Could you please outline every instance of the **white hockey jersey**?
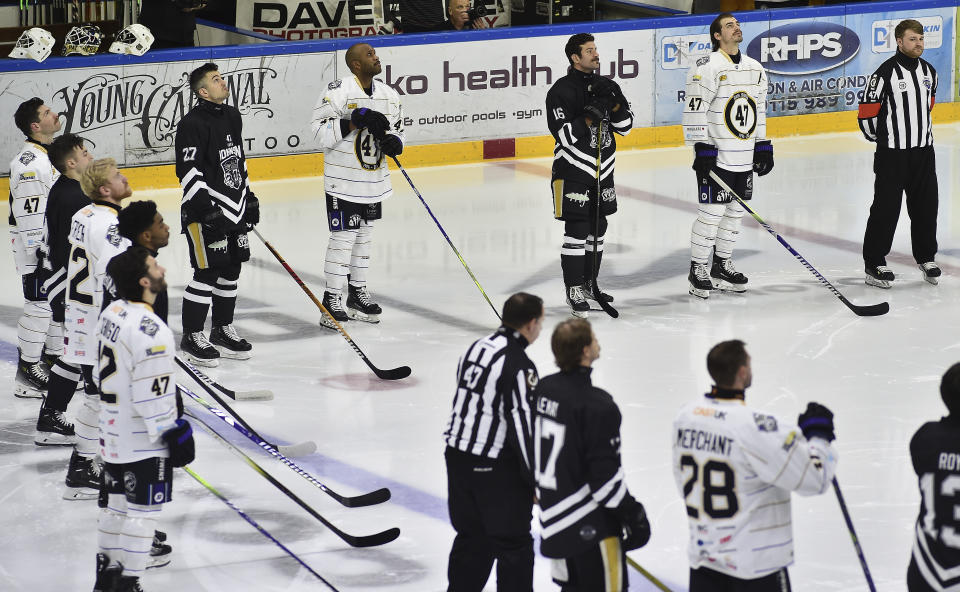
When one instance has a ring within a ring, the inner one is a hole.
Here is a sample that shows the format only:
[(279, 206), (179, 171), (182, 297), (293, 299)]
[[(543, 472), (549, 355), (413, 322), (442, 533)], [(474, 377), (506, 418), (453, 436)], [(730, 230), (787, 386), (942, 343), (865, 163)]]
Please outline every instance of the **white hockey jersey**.
[(327, 194), (346, 201), (360, 203), (377, 203), (393, 195), (388, 166), (388, 158), (383, 155), (373, 137), (366, 129), (349, 131), (345, 136), (341, 121), (349, 122), (352, 111), (358, 108), (368, 108), (382, 113), (389, 121), (391, 128), (388, 132), (397, 136), (404, 143), (405, 139), (399, 96), (393, 89), (378, 79), (372, 81), (372, 96), (368, 96), (354, 75), (330, 83), (324, 95), (320, 97), (314, 109), (311, 127), (315, 137), (324, 150), (324, 186)]
[(689, 559), (692, 569), (704, 567), (742, 579), (756, 579), (776, 571), (793, 563), (793, 546), (791, 512), (791, 490), (806, 495), (822, 494), (829, 488), (835, 472), (837, 457), (833, 447), (823, 438), (806, 439), (795, 425), (781, 421), (774, 416), (748, 408), (741, 400), (704, 397), (681, 408), (673, 424), (673, 466), (676, 483), (684, 499), (689, 520)]
[(38, 249), (43, 244), (44, 216), (48, 194), (60, 174), (51, 163), (45, 147), (36, 142), (28, 140), (10, 164), (10, 230), (16, 268), (21, 275), (32, 273), (36, 268), (38, 260)]
[(69, 237), (71, 248), (68, 263), (65, 302), (65, 361), (75, 364), (95, 365), (97, 360), (97, 341), (95, 331), (102, 304), (103, 283), (106, 275), (106, 267), (111, 258), (123, 251), (130, 245), (130, 241), (118, 234), (117, 213), (119, 209), (101, 202), (94, 202), (73, 215)]
[(99, 413), (100, 453), (104, 460), (111, 463), (129, 463), (153, 457), (169, 457), (169, 451), (160, 435), (176, 426), (177, 412), (175, 394), (175, 344), (172, 332), (146, 303), (118, 300), (111, 303), (101, 314), (97, 330), (99, 347), (101, 400)]
[(767, 76), (761, 64), (741, 51), (739, 63), (734, 63), (730, 56), (720, 49), (702, 57), (688, 71), (682, 126), (686, 144), (691, 146), (698, 142), (715, 145), (718, 149), (717, 166), (726, 170), (743, 173), (752, 170), (755, 141), (766, 139), (766, 114)]

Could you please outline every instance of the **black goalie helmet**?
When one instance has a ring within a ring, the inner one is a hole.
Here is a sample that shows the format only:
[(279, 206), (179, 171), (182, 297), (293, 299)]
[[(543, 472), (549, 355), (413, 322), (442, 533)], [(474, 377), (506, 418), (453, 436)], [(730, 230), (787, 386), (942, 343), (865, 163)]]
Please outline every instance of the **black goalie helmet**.
[(93, 55), (97, 53), (101, 44), (103, 37), (102, 33), (99, 27), (94, 25), (80, 25), (72, 28), (68, 33), (64, 41), (62, 55), (67, 56), (76, 54), (83, 55)]

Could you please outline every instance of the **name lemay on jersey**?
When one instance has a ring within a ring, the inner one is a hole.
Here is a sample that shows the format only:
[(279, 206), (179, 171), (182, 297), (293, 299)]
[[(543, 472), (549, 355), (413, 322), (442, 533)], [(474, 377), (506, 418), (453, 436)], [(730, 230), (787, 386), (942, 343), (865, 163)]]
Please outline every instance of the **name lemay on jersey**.
[(311, 128), (324, 153), (324, 185), (326, 193), (336, 198), (359, 203), (377, 203), (392, 196), (392, 188), (387, 161), (374, 138), (367, 129), (349, 130), (349, 120), (354, 109), (366, 108), (380, 112), (386, 117), (390, 125), (389, 133), (397, 136), (402, 142), (406, 142), (399, 95), (390, 87), (378, 79), (373, 79), (370, 96), (361, 86), (354, 75), (331, 83), (314, 108)]
[(773, 415), (748, 409), (740, 400), (704, 398), (682, 408), (674, 423), (673, 457), (676, 484), (685, 501), (689, 523), (689, 560), (692, 568), (706, 567), (738, 578), (751, 579), (767, 575), (793, 563), (793, 544), (790, 502), (791, 490), (806, 496), (823, 493), (830, 485), (836, 467), (836, 453), (827, 441), (821, 438), (806, 439), (796, 426), (786, 424)]

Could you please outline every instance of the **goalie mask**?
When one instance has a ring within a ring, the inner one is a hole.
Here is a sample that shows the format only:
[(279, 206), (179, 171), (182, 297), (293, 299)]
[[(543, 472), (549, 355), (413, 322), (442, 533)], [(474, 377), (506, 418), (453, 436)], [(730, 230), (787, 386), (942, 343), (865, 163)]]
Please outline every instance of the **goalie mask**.
[(29, 58), (39, 62), (44, 61), (51, 53), (55, 40), (51, 33), (41, 28), (30, 28), (22, 33), (18, 39), (14, 48), (8, 56), (12, 58), (25, 59)]
[(142, 56), (151, 48), (154, 38), (150, 31), (146, 26), (139, 24), (131, 24), (120, 31), (116, 34), (115, 39), (109, 48), (109, 53), (126, 54)]
[(68, 33), (64, 41), (62, 55), (67, 56), (75, 54), (84, 55), (92, 55), (97, 53), (101, 44), (103, 36), (99, 27), (94, 25), (82, 25), (73, 27)]

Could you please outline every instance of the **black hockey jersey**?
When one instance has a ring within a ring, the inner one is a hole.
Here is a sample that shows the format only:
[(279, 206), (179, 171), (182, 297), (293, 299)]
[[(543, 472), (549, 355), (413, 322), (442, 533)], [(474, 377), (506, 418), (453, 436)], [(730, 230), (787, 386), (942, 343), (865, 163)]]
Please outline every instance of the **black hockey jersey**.
[(933, 590), (960, 590), (960, 515), (957, 511), (960, 492), (960, 419), (948, 415), (939, 421), (925, 423), (913, 436), (910, 443), (910, 451), (914, 469), (918, 477), (921, 496), (920, 510), (915, 527), (914, 543), (912, 553), (920, 572)]
[[(571, 68), (567, 75), (559, 79), (549, 90), (546, 97), (547, 125), (556, 142), (551, 180), (562, 179), (590, 186), (596, 184), (597, 157), (597, 121), (588, 127), (584, 117), (584, 108), (593, 97), (592, 86), (598, 75), (579, 71)], [(628, 104), (624, 104), (615, 112), (611, 113), (611, 121), (602, 138), (601, 163), (601, 180), (604, 187), (612, 186), (615, 161), (616, 141), (609, 128), (621, 135), (627, 135), (633, 124), (633, 115)]]
[(70, 252), (69, 234), (73, 215), (87, 205), (92, 203), (91, 199), (83, 192), (79, 182), (65, 175), (61, 175), (52, 187), (48, 196), (47, 207), (45, 212), (46, 240), (48, 251), (47, 259), (50, 267), (54, 273), (62, 269), (65, 273)]
[(604, 538), (621, 535), (622, 527), (615, 511), (635, 506), (636, 502), (627, 489), (620, 457), (620, 432), (621, 416), (618, 406), (607, 392), (592, 385), (590, 377), (591, 369), (583, 367), (571, 372), (561, 372), (542, 379), (535, 392), (534, 456), (541, 525), (541, 552), (545, 557), (559, 558), (570, 557), (598, 544)]
[(240, 227), (245, 213), (248, 198), (254, 197), (250, 188), (243, 144), (241, 115), (235, 107), (200, 99), (198, 104), (186, 114), (178, 124), (175, 143), (176, 153), (176, 173), (180, 181), (183, 193), (181, 208), (198, 214), (210, 209), (211, 205), (218, 206), (229, 221)]

